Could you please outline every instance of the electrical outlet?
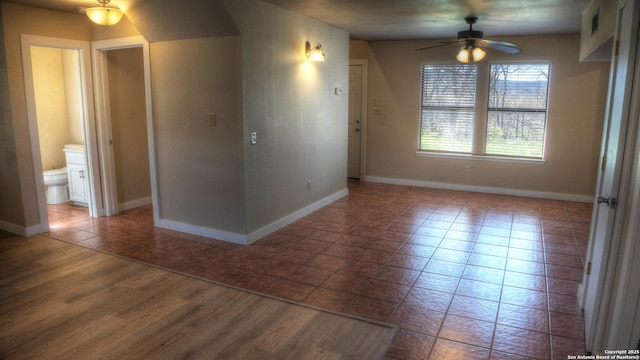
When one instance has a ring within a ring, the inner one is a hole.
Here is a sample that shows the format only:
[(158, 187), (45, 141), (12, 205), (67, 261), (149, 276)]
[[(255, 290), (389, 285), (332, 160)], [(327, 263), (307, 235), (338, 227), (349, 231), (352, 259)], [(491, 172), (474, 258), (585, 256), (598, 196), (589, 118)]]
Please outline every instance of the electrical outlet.
[(469, 174), (471, 173), (471, 169), (470, 165), (465, 165), (464, 169), (464, 173)]
[(311, 182), (312, 184), (311, 180), (308, 180), (307, 183), (307, 190), (311, 190)]
[(255, 145), (257, 142), (257, 134), (256, 132), (252, 132), (251, 131), (250, 136), (251, 145)]

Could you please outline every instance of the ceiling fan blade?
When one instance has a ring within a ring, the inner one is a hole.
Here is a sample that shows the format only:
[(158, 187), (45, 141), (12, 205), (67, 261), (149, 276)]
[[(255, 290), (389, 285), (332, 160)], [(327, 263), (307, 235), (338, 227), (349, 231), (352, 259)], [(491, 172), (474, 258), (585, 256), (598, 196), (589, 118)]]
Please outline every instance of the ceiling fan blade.
[(438, 45), (436, 45), (420, 48), (416, 49), (416, 51), (424, 50), (441, 47), (455, 45), (457, 45), (461, 43), (458, 41), (450, 41), (448, 42), (442, 42)]
[(510, 42), (506, 41), (491, 40), (485, 39), (487, 40), (477, 40), (476, 43), (478, 46), (485, 47), (493, 49), (512, 54), (517, 54), (521, 52), (521, 48), (520, 50), (515, 43)]
[(514, 42), (496, 40), (484, 39), (479, 39), (478, 42), (481, 42), (485, 44), (498, 44), (502, 45), (507, 46), (517, 47), (517, 44), (513, 43)]

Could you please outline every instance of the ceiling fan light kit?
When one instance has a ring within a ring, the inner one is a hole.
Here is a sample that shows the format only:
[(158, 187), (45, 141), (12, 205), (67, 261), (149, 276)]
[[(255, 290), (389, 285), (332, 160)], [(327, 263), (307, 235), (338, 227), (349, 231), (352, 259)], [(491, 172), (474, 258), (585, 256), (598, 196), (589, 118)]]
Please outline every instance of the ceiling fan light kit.
[(475, 47), (472, 45), (461, 47), (456, 57), (459, 62), (466, 63), (480, 62), (486, 56), (486, 52), (479, 47)]
[(468, 30), (459, 31), (457, 41), (442, 42), (441, 44), (418, 49), (416, 50), (423, 50), (446, 46), (464, 44), (457, 53), (456, 58), (459, 62), (466, 63), (471, 63), (480, 61), (487, 55), (483, 48), (489, 48), (512, 54), (520, 53), (521, 51), (516, 44), (511, 42), (485, 39), (482, 31), (473, 30), (472, 26), (478, 18), (474, 16), (469, 16), (464, 19), (470, 25)]

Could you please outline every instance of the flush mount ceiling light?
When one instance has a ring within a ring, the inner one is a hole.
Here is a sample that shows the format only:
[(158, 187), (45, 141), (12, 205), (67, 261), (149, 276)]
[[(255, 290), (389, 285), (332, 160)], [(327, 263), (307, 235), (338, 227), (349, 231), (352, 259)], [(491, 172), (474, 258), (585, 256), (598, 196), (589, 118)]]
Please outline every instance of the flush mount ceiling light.
[(313, 49), (308, 41), (305, 44), (305, 51), (307, 59), (311, 60), (312, 61), (325, 61), (325, 55), (322, 49), (321, 43), (317, 43), (317, 44)]
[(123, 15), (122, 11), (118, 8), (106, 7), (110, 0), (96, 0), (103, 6), (99, 7), (93, 7), (85, 9), (85, 14), (95, 23), (101, 25), (108, 26), (113, 25), (119, 22)]

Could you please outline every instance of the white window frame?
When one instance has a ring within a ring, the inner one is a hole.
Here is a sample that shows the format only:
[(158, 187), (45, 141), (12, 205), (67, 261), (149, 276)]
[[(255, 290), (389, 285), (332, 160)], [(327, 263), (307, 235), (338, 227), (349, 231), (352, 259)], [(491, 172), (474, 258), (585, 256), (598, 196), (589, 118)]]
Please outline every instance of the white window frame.
[[(475, 121), (477, 110), (477, 89), (479, 68), (477, 64), (445, 63), (447, 64), (422, 64), (420, 70), (420, 114), (418, 147), (419, 151), (424, 151), (448, 154), (452, 153), (457, 154), (468, 154), (472, 153), (474, 140), (475, 128)], [(423, 126), (423, 113), (430, 110), (455, 113), (459, 111), (473, 114), (470, 124), (471, 124), (471, 142), (469, 151), (440, 150), (426, 149), (422, 149)], [(423, 101), (424, 97), (423, 93), (425, 80), (425, 68), (430, 67), (466, 67), (474, 69), (473, 96), (473, 103), (469, 105), (454, 105), (450, 104), (436, 105), (424, 105)]]
[[(548, 61), (538, 61), (506, 62), (501, 61), (499, 62), (483, 62), (477, 63), (478, 69), (476, 84), (476, 109), (474, 123), (474, 131), (472, 149), (471, 154), (463, 153), (423, 150), (420, 149), (421, 134), (421, 123), (422, 85), (422, 70), (425, 65), (431, 65), (431, 66), (455, 64), (456, 63), (438, 62), (439, 63), (427, 62), (421, 63), (418, 73), (418, 100), (418, 130), (415, 156), (481, 160), (486, 161), (495, 161), (541, 165), (546, 163), (546, 145), (547, 132), (549, 128), (549, 113), (551, 94), (551, 81), (552, 63)], [(545, 135), (545, 140), (542, 158), (508, 156), (485, 154), (488, 117), (488, 98), (490, 66), (495, 64), (516, 64), (529, 65), (544, 64), (549, 66), (549, 79), (547, 93), (547, 113)], [(477, 89), (487, 89), (478, 93)]]

